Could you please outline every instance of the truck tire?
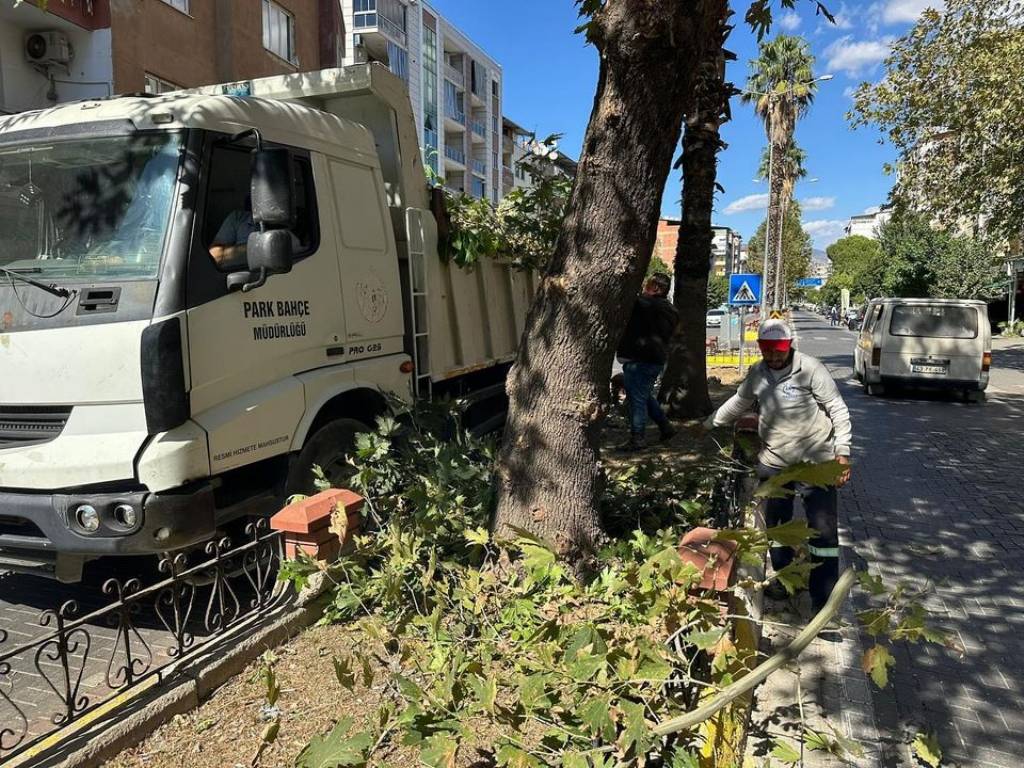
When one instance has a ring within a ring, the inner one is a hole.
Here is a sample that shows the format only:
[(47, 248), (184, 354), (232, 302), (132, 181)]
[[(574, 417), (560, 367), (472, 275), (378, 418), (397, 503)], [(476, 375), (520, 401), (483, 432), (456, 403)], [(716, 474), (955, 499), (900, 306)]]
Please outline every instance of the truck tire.
[(286, 494), (290, 496), (296, 494), (312, 495), (317, 492), (314, 482), (313, 468), (317, 465), (321, 468), (333, 487), (343, 488), (355, 473), (345, 459), (355, 450), (358, 433), (368, 431), (368, 427), (361, 422), (353, 419), (337, 419), (326, 424), (309, 437), (290, 468), (286, 486)]
[(871, 384), (867, 383), (865, 378), (865, 391), (869, 396), (878, 397), (884, 395), (884, 388), (882, 384)]

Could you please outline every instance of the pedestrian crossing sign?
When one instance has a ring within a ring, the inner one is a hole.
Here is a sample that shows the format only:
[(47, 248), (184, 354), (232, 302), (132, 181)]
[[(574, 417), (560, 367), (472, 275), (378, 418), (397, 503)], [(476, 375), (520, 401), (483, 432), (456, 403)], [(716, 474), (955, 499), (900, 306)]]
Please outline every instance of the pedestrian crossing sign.
[(752, 306), (757, 305), (761, 302), (762, 278), (760, 274), (740, 274), (730, 274), (729, 289), (729, 304), (735, 306)]

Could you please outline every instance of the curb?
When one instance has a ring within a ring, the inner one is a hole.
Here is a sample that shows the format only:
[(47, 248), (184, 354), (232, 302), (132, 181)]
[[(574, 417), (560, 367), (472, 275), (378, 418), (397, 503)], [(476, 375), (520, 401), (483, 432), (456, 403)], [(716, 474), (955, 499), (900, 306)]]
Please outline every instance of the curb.
[(243, 670), (267, 650), (279, 645), (313, 624), (322, 616), (328, 597), (324, 595), (305, 603), (288, 592), (287, 601), (266, 614), (241, 623), (192, 655), (136, 688), (102, 705), (93, 713), (69, 727), (69, 732), (35, 750), (31, 750), (3, 765), (7, 768), (94, 768), (148, 737), (159, 727), (178, 715), (193, 711), (219, 687)]

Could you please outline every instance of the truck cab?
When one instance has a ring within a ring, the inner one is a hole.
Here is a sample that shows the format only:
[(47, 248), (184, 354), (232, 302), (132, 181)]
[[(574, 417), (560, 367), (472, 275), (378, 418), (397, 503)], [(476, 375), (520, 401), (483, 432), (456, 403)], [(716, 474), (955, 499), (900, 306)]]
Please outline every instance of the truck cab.
[[(315, 72), (302, 84), (275, 78), (251, 82), (240, 96), (236, 84), (197, 92), (71, 104), (0, 120), (0, 411), (0, 569), (34, 572), (76, 582), (85, 562), (101, 556), (169, 552), (203, 542), (236, 519), (274, 513), (287, 494), (312, 490), (312, 465), (344, 471), (344, 451), (390, 407), (476, 372), (492, 371), (490, 385), (503, 378), (528, 301), (528, 283), (508, 274), (507, 323), (493, 323), (505, 341), (473, 351), (472, 339), (491, 333), (453, 307), (452, 285), (475, 285), (480, 307), (490, 303), (482, 275), (453, 277), (437, 257), (437, 238), (407, 97), (379, 66)], [(275, 270), (259, 265), (259, 239), (276, 242), (284, 256)], [(288, 203), (271, 227), (265, 220), (267, 190)]]

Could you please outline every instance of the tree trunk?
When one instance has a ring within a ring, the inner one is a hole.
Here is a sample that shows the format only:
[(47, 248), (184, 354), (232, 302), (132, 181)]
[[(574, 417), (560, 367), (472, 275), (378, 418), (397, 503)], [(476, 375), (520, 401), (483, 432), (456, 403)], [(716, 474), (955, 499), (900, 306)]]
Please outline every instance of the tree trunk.
[(506, 387), (510, 400), (507, 426), (498, 462), (498, 500), (494, 527), (498, 536), (509, 537), (520, 527), (545, 540), (560, 555), (579, 565), (603, 538), (598, 507), (604, 477), (599, 461), (599, 438), (613, 356), (651, 258), (662, 194), (680, 132), (700, 35), (696, 21), (704, 0), (608, 0), (594, 15), (590, 37), (601, 57), (597, 91), (574, 187), (552, 261), (538, 288)]
[(763, 280), (763, 290), (766, 296), (765, 305), (768, 310), (776, 310), (780, 308), (781, 296), (777, 295), (776, 287), (778, 270), (782, 263), (782, 236), (786, 199), (786, 173), (785, 152), (791, 141), (794, 127), (794, 119), (791, 115), (791, 108), (783, 98), (776, 102), (771, 114), (769, 138), (772, 144), (771, 155), (771, 181), (765, 243), (767, 266)]
[(673, 300), (681, 319), (670, 346), (669, 357), (660, 394), (672, 417), (687, 419), (699, 418), (711, 413), (712, 406), (708, 390), (705, 342), (708, 280), (711, 268), (713, 234), (712, 218), (717, 176), (717, 154), (724, 147), (720, 137), (720, 126), (728, 117), (728, 100), (734, 89), (725, 83), (725, 41), (729, 33), (727, 1), (718, 0), (719, 27), (697, 70), (700, 78), (696, 88), (694, 106), (685, 123), (682, 154), (683, 184), (682, 218), (674, 265), (675, 284)]

